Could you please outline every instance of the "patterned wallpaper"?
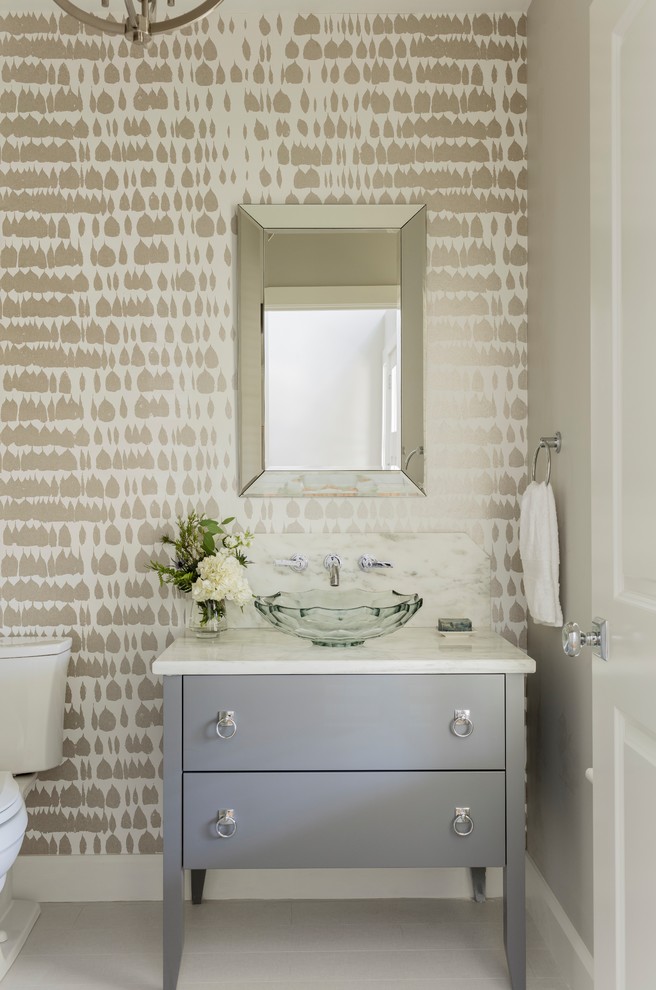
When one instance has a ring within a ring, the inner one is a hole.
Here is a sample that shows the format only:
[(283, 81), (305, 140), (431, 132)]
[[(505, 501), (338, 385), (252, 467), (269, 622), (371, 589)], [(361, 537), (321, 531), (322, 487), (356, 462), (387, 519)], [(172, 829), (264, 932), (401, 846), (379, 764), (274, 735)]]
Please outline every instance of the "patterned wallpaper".
[[(185, 33), (163, 38), (144, 57), (121, 42), (86, 33), (69, 17), (22, 14), (0, 17), (1, 374), (2, 630), (71, 631), (75, 639), (66, 710), (65, 763), (42, 777), (31, 795), (27, 853), (157, 852), (160, 843), (161, 686), (148, 667), (182, 619), (182, 605), (145, 570), (158, 536), (178, 514), (194, 507), (237, 517), (258, 532), (465, 531), (492, 556), (493, 624), (513, 642), (524, 642), (525, 620), (517, 546), (517, 493), (525, 478), (526, 380), (526, 83), (525, 18), (517, 16), (213, 16)], [(427, 395), (426, 499), (239, 500), (235, 462), (235, 207), (240, 202), (424, 202), (428, 204)]]

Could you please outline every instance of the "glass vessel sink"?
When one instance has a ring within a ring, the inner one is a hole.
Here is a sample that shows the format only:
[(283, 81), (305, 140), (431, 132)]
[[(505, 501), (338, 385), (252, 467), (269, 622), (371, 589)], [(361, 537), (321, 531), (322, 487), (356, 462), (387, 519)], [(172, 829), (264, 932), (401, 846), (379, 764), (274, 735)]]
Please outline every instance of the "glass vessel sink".
[(404, 626), (424, 603), (417, 594), (405, 595), (394, 591), (370, 592), (327, 589), (298, 592), (281, 592), (268, 596), (255, 596), (254, 607), (275, 627), (284, 633), (312, 641), (315, 645), (335, 647), (359, 646), (368, 639), (384, 636)]

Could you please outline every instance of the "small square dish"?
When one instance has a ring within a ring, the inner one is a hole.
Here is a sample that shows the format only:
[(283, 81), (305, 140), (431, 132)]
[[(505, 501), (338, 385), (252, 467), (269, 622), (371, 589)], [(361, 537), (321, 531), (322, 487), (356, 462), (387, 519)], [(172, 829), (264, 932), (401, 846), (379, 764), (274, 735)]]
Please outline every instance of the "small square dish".
[(466, 617), (450, 618), (438, 617), (437, 630), (439, 635), (453, 640), (468, 639), (472, 636), (473, 632), (471, 619)]

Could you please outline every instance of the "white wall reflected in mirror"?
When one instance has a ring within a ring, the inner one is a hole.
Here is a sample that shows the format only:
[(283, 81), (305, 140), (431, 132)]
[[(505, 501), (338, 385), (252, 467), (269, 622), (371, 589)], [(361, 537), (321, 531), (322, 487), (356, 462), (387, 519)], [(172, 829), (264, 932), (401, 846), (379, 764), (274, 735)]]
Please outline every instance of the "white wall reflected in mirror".
[(400, 432), (400, 308), (359, 308), (338, 308), (316, 309), (265, 309), (264, 319), (265, 439), (265, 465), (267, 470), (375, 470), (400, 468), (401, 451)]

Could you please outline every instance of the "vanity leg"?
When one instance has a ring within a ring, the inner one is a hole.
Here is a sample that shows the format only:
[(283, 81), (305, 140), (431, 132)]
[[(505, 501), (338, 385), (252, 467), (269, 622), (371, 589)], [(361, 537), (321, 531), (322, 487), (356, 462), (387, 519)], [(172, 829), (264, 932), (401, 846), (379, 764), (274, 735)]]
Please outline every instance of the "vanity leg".
[(191, 894), (192, 904), (197, 905), (202, 903), (203, 892), (206, 875), (206, 869), (191, 869)]
[(503, 913), (505, 949), (512, 990), (526, 990), (526, 931), (525, 908), (525, 701), (524, 674), (505, 675), (506, 689), (506, 799), (507, 843), (503, 885), (504, 909)]
[(182, 676), (164, 676), (164, 751), (163, 850), (163, 990), (176, 990), (184, 940), (184, 872), (182, 864)]
[(474, 899), (476, 903), (484, 903), (486, 900), (486, 867), (471, 867), (470, 871), (472, 882)]

